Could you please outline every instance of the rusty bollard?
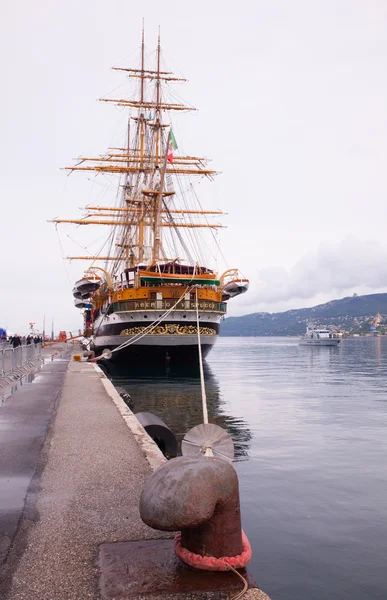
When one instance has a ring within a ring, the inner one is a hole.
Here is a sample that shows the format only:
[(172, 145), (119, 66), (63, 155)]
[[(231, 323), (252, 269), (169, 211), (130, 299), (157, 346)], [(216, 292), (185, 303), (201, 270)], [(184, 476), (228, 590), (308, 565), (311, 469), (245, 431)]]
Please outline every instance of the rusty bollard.
[(140, 501), (140, 514), (143, 521), (152, 528), (165, 531), (181, 531), (181, 547), (199, 557), (214, 557), (218, 559), (225, 557), (235, 557), (242, 554), (245, 549), (242, 537), (238, 479), (235, 470), (231, 464), (219, 458), (193, 457), (179, 457), (169, 461), (157, 469), (144, 487)]

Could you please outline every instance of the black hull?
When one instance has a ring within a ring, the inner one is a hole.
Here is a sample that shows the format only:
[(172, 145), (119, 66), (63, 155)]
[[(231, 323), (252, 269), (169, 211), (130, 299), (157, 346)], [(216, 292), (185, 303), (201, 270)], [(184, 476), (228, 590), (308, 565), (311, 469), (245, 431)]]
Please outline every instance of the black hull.
[[(138, 366), (168, 366), (181, 365), (194, 367), (199, 364), (199, 358), (198, 347), (193, 345), (181, 346), (138, 346), (134, 344), (123, 349), (113, 353), (111, 359), (101, 359), (105, 363), (117, 364), (135, 368)], [(202, 356), (204, 359), (213, 347), (213, 344), (201, 344)], [(97, 357), (102, 352), (102, 348), (95, 348)], [(105, 348), (113, 350), (114, 346), (106, 346)]]

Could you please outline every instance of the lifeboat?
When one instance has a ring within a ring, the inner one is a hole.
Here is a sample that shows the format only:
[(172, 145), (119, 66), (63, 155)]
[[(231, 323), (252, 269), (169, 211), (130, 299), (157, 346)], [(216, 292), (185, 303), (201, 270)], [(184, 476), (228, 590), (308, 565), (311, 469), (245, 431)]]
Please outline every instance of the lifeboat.
[(249, 280), (245, 279), (241, 279), (237, 280), (233, 280), (224, 285), (222, 297), (222, 301), (226, 301), (236, 296), (244, 293), (248, 291), (249, 285)]
[(92, 304), (88, 302), (84, 301), (86, 300), (76, 298), (74, 301), (74, 306), (79, 309), (88, 309), (92, 308)]
[(84, 299), (89, 297), (91, 293), (95, 292), (99, 288), (101, 283), (100, 279), (95, 278), (89, 279), (84, 278), (76, 282), (72, 292), (74, 297), (78, 299)]

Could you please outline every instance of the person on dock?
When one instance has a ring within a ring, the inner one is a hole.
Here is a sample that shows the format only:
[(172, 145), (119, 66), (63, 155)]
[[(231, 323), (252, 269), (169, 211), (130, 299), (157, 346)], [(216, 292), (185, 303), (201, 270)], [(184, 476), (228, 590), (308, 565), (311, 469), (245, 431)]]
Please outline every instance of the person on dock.
[(9, 339), (9, 340), (13, 348), (16, 348), (22, 345), (21, 337), (17, 334), (13, 336)]

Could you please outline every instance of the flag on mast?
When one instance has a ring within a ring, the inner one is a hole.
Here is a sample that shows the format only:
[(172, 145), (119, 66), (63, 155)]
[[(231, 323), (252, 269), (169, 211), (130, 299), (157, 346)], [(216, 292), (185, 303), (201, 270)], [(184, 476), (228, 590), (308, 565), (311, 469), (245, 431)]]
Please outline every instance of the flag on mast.
[(178, 148), (173, 132), (171, 127), (169, 134), (169, 139), (168, 148), (167, 159), (170, 164), (173, 164), (173, 151), (177, 149)]

